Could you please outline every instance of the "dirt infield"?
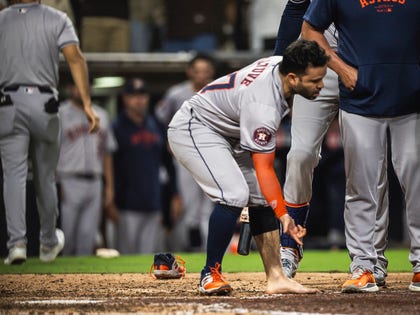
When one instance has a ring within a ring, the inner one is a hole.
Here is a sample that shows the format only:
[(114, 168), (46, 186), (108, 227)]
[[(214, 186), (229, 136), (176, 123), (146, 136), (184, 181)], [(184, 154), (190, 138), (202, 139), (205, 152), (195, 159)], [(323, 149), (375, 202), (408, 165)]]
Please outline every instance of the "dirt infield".
[(183, 280), (155, 280), (144, 274), (111, 274), (19, 275), (0, 275), (0, 314), (40, 314), (44, 313), (55, 314), (119, 314), (126, 313), (149, 314), (271, 314), (275, 315), (308, 313), (313, 314), (420, 314), (420, 293), (410, 292), (407, 288), (411, 278), (411, 273), (389, 274), (386, 286), (377, 293), (353, 294), (340, 294), (340, 285), (348, 278), (348, 274), (336, 273), (301, 273), (296, 276), (297, 280), (306, 285), (320, 289), (321, 293), (310, 295), (265, 295), (265, 275), (261, 273), (236, 273), (226, 274), (234, 290), (231, 296), (224, 297), (216, 296), (208, 297), (199, 295), (197, 289), (199, 275), (195, 273), (188, 273)]

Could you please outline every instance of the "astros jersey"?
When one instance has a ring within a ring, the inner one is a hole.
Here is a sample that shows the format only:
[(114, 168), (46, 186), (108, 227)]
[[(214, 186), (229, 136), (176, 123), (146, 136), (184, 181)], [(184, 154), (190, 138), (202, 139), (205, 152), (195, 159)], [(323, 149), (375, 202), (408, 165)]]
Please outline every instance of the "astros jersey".
[[(418, 104), (420, 97), (420, 70), (419, 66), (420, 50), (420, 0), (401, 0), (385, 1), (373, 0), (367, 1), (313, 0), (304, 17), (307, 22), (318, 29), (326, 29), (333, 21), (337, 27), (340, 38), (338, 48), (338, 54), (347, 63), (358, 69), (358, 80), (354, 90), (350, 91), (340, 84), (340, 107), (347, 112), (366, 116), (389, 117), (404, 115), (420, 111)], [(388, 25), (393, 25), (392, 29)]]
[(103, 175), (103, 162), (104, 154), (108, 152), (114, 152), (117, 146), (107, 114), (104, 109), (97, 106), (93, 107), (100, 119), (100, 129), (94, 133), (89, 133), (89, 123), (83, 110), (78, 108), (66, 100), (60, 108), (60, 117), (62, 128), (62, 140), (61, 151), (57, 170), (59, 175), (80, 173), (81, 174), (90, 174)]
[[(6, 86), (14, 84), (48, 86), (56, 88), (58, 83), (58, 75), (59, 55), (60, 49), (69, 44), (78, 43), (78, 39), (72, 24), (66, 14), (53, 8), (35, 3), (22, 4), (14, 5), (5, 9), (0, 12), (0, 44), (1, 48), (0, 67), (0, 86)], [(27, 43), (28, 46), (22, 47), (20, 43)], [(24, 37), (25, 39), (17, 41), (17, 37)], [(22, 18), (26, 21), (23, 23), (19, 22)]]
[(202, 123), (227, 138), (240, 139), (240, 144), (243, 149), (256, 152), (272, 152), (275, 148), (275, 134), (280, 124), (281, 119), (286, 115), (289, 109), (283, 94), (278, 64), (283, 59), (279, 55), (261, 59), (238, 71), (220, 78), (207, 85), (192, 98), (188, 102), (186, 106), (191, 106), (193, 112)]

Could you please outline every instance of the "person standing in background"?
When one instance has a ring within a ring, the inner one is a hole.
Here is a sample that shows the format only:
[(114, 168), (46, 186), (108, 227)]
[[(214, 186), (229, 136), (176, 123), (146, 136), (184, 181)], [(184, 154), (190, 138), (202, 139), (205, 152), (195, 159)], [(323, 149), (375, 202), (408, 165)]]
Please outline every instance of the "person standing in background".
[(165, 0), (165, 23), (162, 47), (163, 52), (194, 51), (208, 53), (212, 52), (218, 48), (219, 44), (219, 37), (222, 32), (222, 23), (224, 16), (224, 1), (218, 0), (203, 0), (199, 1), (193, 0), (185, 0), (181, 1)]
[(99, 125), (99, 121), (91, 105), (89, 89), (87, 65), (79, 47), (79, 42), (71, 21), (64, 13), (33, 0), (12, 0), (9, 7), (0, 12), (0, 45), (2, 53), (0, 61), (0, 151), (3, 171), (5, 208), (8, 234), (9, 238), (7, 245), (9, 253), (4, 262), (6, 265), (23, 263), (26, 259), (27, 248), (26, 227), (26, 182), (28, 170), (28, 156), (32, 163), (34, 184), (40, 221), (40, 260), (44, 262), (53, 261), (63, 248), (65, 240), (63, 232), (56, 228), (58, 213), (58, 206), (55, 175), (60, 149), (60, 123), (58, 115), (58, 82), (59, 54), (62, 52), (71, 72), (74, 81), (79, 91), (83, 104), (83, 110), (89, 121), (89, 132), (95, 131)]
[(164, 6), (162, 0), (129, 0), (130, 24), (130, 52), (151, 52), (155, 43), (160, 46), (161, 36), (164, 20)]
[(75, 17), (75, 15), (72, 6), (72, 5), (70, 0), (42, 0), (42, 4), (50, 6), (67, 14), (67, 15), (70, 19), (72, 22), (74, 26), (76, 22)]
[(77, 87), (73, 85), (68, 86), (70, 98), (62, 103), (59, 110), (60, 121), (62, 126), (62, 142), (59, 161), (57, 168), (58, 181), (60, 185), (61, 217), (61, 227), (67, 241), (63, 250), (63, 255), (90, 255), (94, 253), (95, 241), (99, 228), (103, 208), (109, 207), (114, 198), (114, 184), (112, 154), (116, 149), (116, 143), (109, 120), (107, 112), (99, 106), (93, 106), (101, 122), (100, 127), (96, 133), (89, 133), (89, 122), (83, 112), (83, 104)]
[(5, 8), (7, 7), (7, 3), (6, 0), (0, 0), (0, 11)]
[(116, 119), (113, 125), (114, 134), (118, 144), (118, 149), (114, 155), (115, 187), (115, 205), (114, 209), (117, 214), (118, 226), (117, 239), (118, 249), (122, 254), (145, 253), (154, 253), (158, 248), (160, 242), (162, 230), (162, 204), (161, 177), (162, 157), (166, 148), (166, 139), (163, 129), (149, 112), (150, 94), (143, 79), (136, 78), (126, 80), (122, 96), (123, 108)]
[(128, 0), (111, 1), (95, 0), (80, 0), (81, 24), (81, 39), (83, 52), (129, 52), (130, 48), (130, 37), (129, 14)]
[[(194, 251), (202, 251), (205, 247), (205, 241), (207, 238), (207, 225), (209, 216), (213, 207), (211, 200), (205, 194), (195, 181), (189, 172), (174, 158), (176, 169), (177, 186), (181, 196), (183, 212), (181, 221), (176, 224), (176, 234), (182, 233), (179, 238), (178, 242), (181, 243), (181, 250)], [(167, 126), (175, 113), (180, 108), (184, 101), (190, 98), (207, 84), (213, 80), (215, 73), (215, 64), (213, 59), (207, 55), (203, 54), (198, 54), (189, 61), (186, 71), (187, 80), (171, 87), (166, 93), (163, 98), (156, 107), (155, 112), (156, 117), (163, 125)]]

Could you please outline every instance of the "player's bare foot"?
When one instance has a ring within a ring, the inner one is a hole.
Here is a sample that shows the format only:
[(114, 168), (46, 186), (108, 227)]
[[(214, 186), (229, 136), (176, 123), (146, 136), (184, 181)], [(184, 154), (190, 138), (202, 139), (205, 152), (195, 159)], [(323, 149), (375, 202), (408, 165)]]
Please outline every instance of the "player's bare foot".
[(268, 294), (282, 294), (286, 293), (297, 294), (312, 294), (320, 292), (318, 289), (312, 288), (308, 288), (295, 281), (292, 279), (285, 278), (283, 279), (277, 279), (277, 281), (268, 281), (266, 292)]

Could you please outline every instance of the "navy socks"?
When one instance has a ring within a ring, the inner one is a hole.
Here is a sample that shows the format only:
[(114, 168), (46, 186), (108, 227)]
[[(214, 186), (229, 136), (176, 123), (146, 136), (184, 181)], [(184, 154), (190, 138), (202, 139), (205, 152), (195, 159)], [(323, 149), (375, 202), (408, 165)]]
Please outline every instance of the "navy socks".
[(204, 274), (210, 271), (209, 267), (214, 267), (216, 263), (222, 263), (223, 258), (228, 246), (235, 231), (238, 218), (241, 212), (242, 208), (218, 204), (216, 204), (215, 208), (214, 208), (209, 220), (209, 227), (207, 243), (207, 256), (205, 268), (203, 269), (202, 274)]

